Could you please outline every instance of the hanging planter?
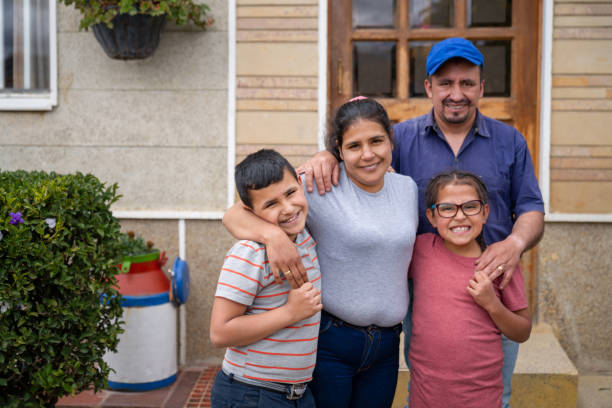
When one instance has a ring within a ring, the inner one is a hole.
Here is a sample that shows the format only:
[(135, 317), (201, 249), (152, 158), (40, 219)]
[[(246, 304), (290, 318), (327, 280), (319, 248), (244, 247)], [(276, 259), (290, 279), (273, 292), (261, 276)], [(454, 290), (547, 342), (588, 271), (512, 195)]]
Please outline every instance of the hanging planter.
[(110, 58), (124, 60), (143, 59), (151, 56), (158, 46), (160, 41), (160, 35), (166, 21), (166, 15), (156, 16), (141, 14), (132, 15), (128, 14), (117, 14), (112, 21), (112, 29), (105, 24), (101, 23), (92, 26), (95, 37)]
[(83, 16), (80, 22), (80, 29), (88, 30), (92, 26), (96, 38), (109, 57), (116, 59), (140, 59), (150, 57), (159, 44), (160, 34), (167, 19), (174, 21), (178, 25), (183, 25), (189, 22), (203, 29), (212, 24), (214, 20), (206, 15), (210, 10), (206, 4), (196, 3), (192, 0), (58, 0), (68, 5), (74, 4), (75, 8), (81, 12)]

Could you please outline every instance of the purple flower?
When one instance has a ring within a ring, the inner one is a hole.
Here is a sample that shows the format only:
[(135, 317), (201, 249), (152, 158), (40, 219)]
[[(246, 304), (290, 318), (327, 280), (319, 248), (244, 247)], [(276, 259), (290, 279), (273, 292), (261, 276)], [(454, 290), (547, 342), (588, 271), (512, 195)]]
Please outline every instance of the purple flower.
[(17, 213), (10, 212), (9, 214), (11, 218), (10, 222), (8, 223), (15, 225), (19, 223), (24, 223), (21, 212), (15, 212)]

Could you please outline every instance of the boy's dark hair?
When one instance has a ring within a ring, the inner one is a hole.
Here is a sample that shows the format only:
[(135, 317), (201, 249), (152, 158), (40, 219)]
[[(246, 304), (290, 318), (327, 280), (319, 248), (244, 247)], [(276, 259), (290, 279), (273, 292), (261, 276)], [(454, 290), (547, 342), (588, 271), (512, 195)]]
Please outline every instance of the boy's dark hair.
[[(488, 192), (485, 184), (478, 176), (470, 172), (455, 169), (451, 169), (440, 173), (433, 177), (429, 182), (425, 191), (425, 200), (426, 208), (431, 210), (431, 206), (436, 204), (439, 191), (446, 186), (451, 184), (460, 185), (470, 185), (475, 189), (480, 200), (482, 200), (485, 205), (488, 201)], [(485, 250), (486, 246), (484, 239), (483, 233), (482, 231), (476, 239), (483, 251)]]
[(257, 190), (267, 187), (272, 184), (282, 180), (284, 173), (284, 169), (287, 169), (297, 181), (297, 175), (292, 165), (279, 153), (271, 149), (262, 149), (249, 155), (235, 167), (235, 184), (240, 198), (245, 205), (252, 209), (252, 202), (249, 194), (249, 190)]
[(380, 124), (386, 132), (392, 145), (394, 144), (392, 128), (391, 123), (385, 110), (382, 105), (373, 99), (360, 97), (360, 99), (350, 100), (339, 108), (329, 126), (329, 130), (326, 137), (326, 149), (334, 155), (338, 161), (341, 161), (339, 152), (342, 145), (344, 133), (351, 125), (359, 120), (369, 120)]

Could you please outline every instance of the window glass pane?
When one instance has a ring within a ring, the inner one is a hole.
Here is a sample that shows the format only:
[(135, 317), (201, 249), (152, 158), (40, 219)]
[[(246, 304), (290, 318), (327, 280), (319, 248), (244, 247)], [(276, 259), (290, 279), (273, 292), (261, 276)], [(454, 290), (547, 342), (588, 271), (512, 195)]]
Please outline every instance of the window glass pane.
[(48, 93), (50, 89), (50, 55), (49, 32), (49, 0), (0, 0), (1, 5), (0, 26), (0, 55), (3, 55), (3, 62), (0, 68), (0, 92), (9, 93)]
[(470, 27), (495, 26), (511, 26), (512, 16), (512, 4), (511, 0), (468, 0), (467, 5), (467, 26)]
[(485, 91), (484, 96), (510, 96), (511, 48), (511, 40), (501, 41), (490, 41), (480, 40), (474, 42), (478, 49), (483, 53), (485, 62), (484, 69)]
[(387, 28), (395, 26), (396, 0), (378, 0), (374, 1), (370, 0), (353, 0), (353, 28), (380, 28), (385, 27)]
[(353, 94), (380, 97), (393, 97), (395, 93), (396, 69), (395, 64), (396, 46), (395, 42), (355, 42), (353, 48), (353, 69), (354, 79)]
[(424, 87), (424, 81), (426, 77), (426, 59), (429, 52), (434, 43), (430, 41), (424, 42), (419, 40), (419, 42), (410, 42), (410, 97), (420, 97), (427, 96)]
[(410, 0), (410, 26), (413, 28), (430, 28), (451, 27), (453, 26), (454, 6), (454, 0)]

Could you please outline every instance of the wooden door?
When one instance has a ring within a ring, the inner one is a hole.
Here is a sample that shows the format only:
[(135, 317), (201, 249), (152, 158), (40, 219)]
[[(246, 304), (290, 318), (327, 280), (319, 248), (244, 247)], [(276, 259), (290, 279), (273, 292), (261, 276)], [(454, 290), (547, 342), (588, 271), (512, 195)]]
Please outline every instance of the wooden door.
[(353, 96), (362, 95), (374, 97), (385, 106), (392, 120), (397, 122), (426, 113), (431, 109), (431, 104), (424, 91), (425, 65), (427, 54), (433, 44), (448, 37), (459, 36), (472, 40), (485, 56), (484, 78), (485, 82), (485, 96), (480, 102), (480, 110), (487, 115), (515, 126), (526, 137), (536, 168), (538, 123), (539, 69), (539, 27), (541, 2), (533, 0), (329, 0), (329, 99), (331, 112)]
[[(471, 40), (482, 52), (485, 58), (484, 75), (486, 92), (478, 107), (485, 114), (514, 126), (526, 137), (537, 175), (538, 139), (539, 83), (541, 1), (535, 0), (329, 0), (328, 102), (331, 113), (353, 96), (360, 95), (374, 97), (386, 107), (392, 121), (398, 122), (427, 113), (431, 108), (431, 103), (424, 92), (425, 66), (426, 57), (432, 45), (445, 38), (459, 36)], [(531, 308), (535, 303), (535, 251), (530, 251), (522, 260)]]

